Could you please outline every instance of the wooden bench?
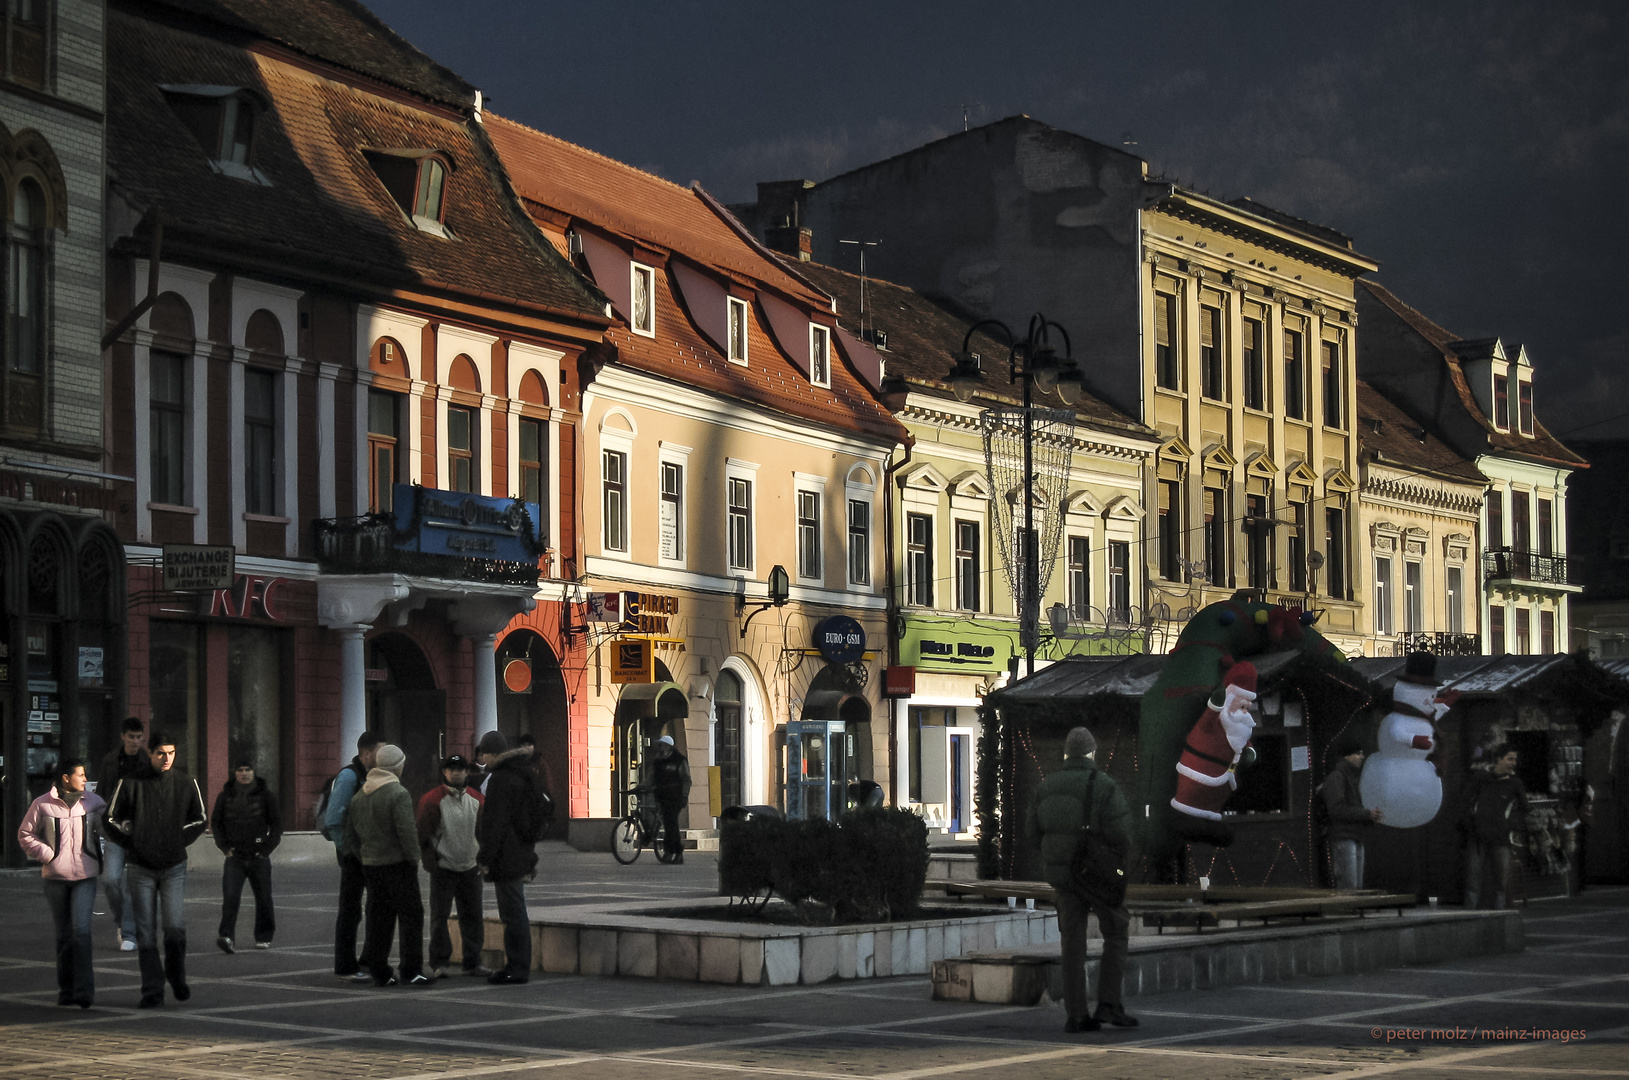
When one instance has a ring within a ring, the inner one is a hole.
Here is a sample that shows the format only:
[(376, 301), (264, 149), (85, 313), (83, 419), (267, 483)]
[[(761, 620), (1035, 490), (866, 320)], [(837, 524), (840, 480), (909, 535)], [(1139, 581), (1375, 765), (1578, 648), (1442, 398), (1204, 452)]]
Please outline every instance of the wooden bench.
[[(1196, 933), (1225, 921), (1261, 920), (1264, 926), (1274, 918), (1320, 918), (1333, 915), (1363, 917), (1369, 911), (1394, 907), (1399, 915), (1417, 903), (1415, 895), (1369, 890), (1343, 892), (1334, 890), (1288, 887), (1219, 886), (1202, 891), (1198, 886), (1145, 884), (1128, 886), (1127, 907), (1132, 914), (1154, 924), (1159, 934), (1167, 926), (1194, 926)], [(931, 881), (926, 884), (954, 895), (1020, 899), (1055, 904), (1056, 891), (1046, 882), (983, 880), (967, 882)]]

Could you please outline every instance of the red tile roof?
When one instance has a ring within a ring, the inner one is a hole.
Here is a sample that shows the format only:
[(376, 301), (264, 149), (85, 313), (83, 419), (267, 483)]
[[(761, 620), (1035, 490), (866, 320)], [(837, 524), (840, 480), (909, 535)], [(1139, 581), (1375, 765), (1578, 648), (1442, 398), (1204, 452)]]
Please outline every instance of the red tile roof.
[(1360, 448), (1371, 452), (1383, 463), (1449, 479), (1460, 480), (1479, 486), (1486, 482), (1473, 463), (1456, 452), (1432, 431), (1367, 383), (1359, 380), (1357, 398)]
[[(486, 123), (514, 187), (523, 199), (541, 208), (570, 216), (579, 227), (614, 234), (717, 270), (748, 285), (783, 295), (803, 310), (829, 313), (831, 301), (751, 246), (695, 192), (517, 123), (489, 115)], [(729, 362), (696, 326), (683, 303), (670, 265), (656, 270), (655, 338), (634, 334), (620, 321), (606, 334), (614, 362), (722, 397), (746, 402), (812, 422), (890, 442), (907, 442), (909, 434), (868, 390), (834, 339), (830, 389), (813, 385), (766, 329), (763, 307), (753, 304), (746, 366)]]
[[(503, 183), (497, 161), (477, 127), (438, 107), (420, 107), (355, 86), (343, 71), (325, 79), (304, 65), (245, 49), (240, 34), (199, 23), (180, 26), (151, 21), (115, 7), (108, 20), (108, 157), (114, 191), (139, 210), (164, 209), (167, 247), (213, 253), (217, 258), (343, 281), (365, 292), (416, 289), (460, 295), (486, 306), (493, 301), (604, 325), (604, 299), (552, 246), (542, 242)], [(211, 154), (183, 124), (159, 87), (165, 83), (246, 87), (271, 103), (257, 121), (253, 162), (268, 184), (223, 175), (211, 165)], [(364, 148), (440, 149), (453, 165), (447, 181), (445, 223), (457, 239), (445, 239), (413, 227), (370, 166)]]
[(1475, 397), (1461, 363), (1460, 347), (1472, 344), (1433, 322), (1421, 312), (1405, 303), (1379, 283), (1368, 279), (1359, 279), (1355, 284), (1369, 293), (1440, 354), (1462, 405), (1468, 415), (1485, 431), (1489, 448), (1536, 460), (1576, 468), (1588, 468), (1588, 463), (1553, 437), (1535, 414), (1533, 437), (1527, 437), (1515, 432), (1499, 430), (1483, 412)]

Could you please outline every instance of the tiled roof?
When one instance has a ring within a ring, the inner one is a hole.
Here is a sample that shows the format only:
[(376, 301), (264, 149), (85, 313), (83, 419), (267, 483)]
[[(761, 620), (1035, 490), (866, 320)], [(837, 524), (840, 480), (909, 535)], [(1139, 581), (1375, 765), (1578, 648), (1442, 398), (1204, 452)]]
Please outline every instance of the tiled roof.
[[(524, 200), (573, 217), (582, 227), (605, 230), (736, 277), (753, 287), (766, 287), (799, 303), (804, 310), (829, 311), (830, 299), (794, 277), (772, 259), (758, 253), (693, 191), (516, 123), (488, 115), (488, 127), (514, 187)], [(672, 262), (655, 274), (655, 338), (634, 334), (620, 321), (606, 334), (616, 362), (655, 376), (839, 430), (893, 442), (907, 441), (910, 435), (866, 388), (837, 343), (833, 341), (830, 388), (814, 386), (764, 327), (764, 308), (754, 304), (746, 365), (730, 363), (697, 327), (681, 301), (682, 289), (674, 286)]]
[(569, 142), (490, 113), (485, 123), (521, 198), (627, 237), (685, 256), (690, 260), (738, 275), (814, 305), (824, 306), (827, 300), (766, 256), (718, 215), (697, 192)]
[[(887, 334), (886, 350), (882, 352), (888, 374), (901, 376), (923, 393), (948, 398), (953, 396), (946, 378), (973, 320), (907, 287), (869, 277), (865, 282), (865, 326), (878, 328)], [(860, 276), (820, 264), (788, 261), (791, 267), (838, 301), (839, 322), (857, 336), (862, 329)], [(983, 330), (973, 338), (972, 350), (980, 354), (985, 396), (1017, 400), (1022, 391), (1009, 383), (1006, 366), (1007, 346)], [(1081, 421), (1151, 435), (1151, 431), (1089, 392), (1074, 407)], [(1061, 400), (1041, 394), (1038, 403), (1061, 408)]]
[(1274, 209), (1247, 196), (1227, 201), (1229, 206), (1259, 216), (1282, 226), (1338, 247), (1350, 249), (1353, 245), (1351, 237), (1332, 228)]
[(475, 89), (457, 74), (438, 64), (398, 35), (357, 0), (155, 0), (157, 2), (278, 43), (296, 51), (363, 74), (436, 101), (471, 108)]
[[(435, 110), (412, 107), (199, 31), (150, 21), (116, 8), (108, 14), (108, 158), (116, 191), (139, 210), (161, 207), (166, 215), (166, 244), (208, 252), (345, 281), (363, 290), (421, 288), (549, 311), (603, 325), (604, 300), (552, 247), (541, 241), (503, 185), (494, 158), (474, 122), (461, 122)], [(253, 162), (268, 184), (222, 175), (165, 98), (161, 83), (244, 87), (265, 97), (271, 107), (257, 119)], [(446, 225), (457, 239), (444, 239), (411, 225), (370, 167), (363, 148), (428, 148), (442, 151), (453, 166), (446, 187)]]
[(1493, 449), (1537, 460), (1576, 468), (1587, 467), (1588, 463), (1553, 436), (1535, 414), (1533, 437), (1526, 437), (1518, 433), (1498, 430), (1483, 412), (1475, 397), (1461, 363), (1462, 355), (1480, 355), (1492, 339), (1462, 339), (1433, 322), (1422, 313), (1403, 302), (1382, 285), (1370, 279), (1359, 279), (1355, 284), (1368, 292), (1440, 353), (1449, 373), (1453, 385), (1466, 412), (1485, 432), (1489, 446)]
[(1375, 453), (1381, 462), (1446, 478), (1462, 480), (1480, 486), (1484, 481), (1474, 464), (1457, 453), (1426, 427), (1366, 382), (1358, 381), (1359, 447)]

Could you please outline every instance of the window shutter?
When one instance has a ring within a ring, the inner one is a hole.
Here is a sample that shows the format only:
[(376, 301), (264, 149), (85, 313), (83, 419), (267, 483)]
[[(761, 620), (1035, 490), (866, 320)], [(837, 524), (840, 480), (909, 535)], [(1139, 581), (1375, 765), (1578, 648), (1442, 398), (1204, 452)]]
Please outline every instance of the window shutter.
[(1202, 316), (1200, 325), (1201, 333), (1201, 347), (1215, 347), (1216, 331), (1219, 320), (1219, 311), (1208, 307), (1202, 309)]
[(1157, 345), (1166, 346), (1171, 345), (1171, 309), (1175, 298), (1165, 294), (1156, 294), (1155, 311), (1155, 340)]

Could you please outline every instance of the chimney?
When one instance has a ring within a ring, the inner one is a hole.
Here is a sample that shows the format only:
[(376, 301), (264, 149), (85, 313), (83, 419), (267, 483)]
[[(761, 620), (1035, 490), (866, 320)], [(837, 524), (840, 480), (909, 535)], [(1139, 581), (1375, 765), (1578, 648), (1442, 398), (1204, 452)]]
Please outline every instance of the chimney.
[(812, 253), (812, 230), (801, 225), (803, 193), (815, 186), (813, 181), (801, 179), (758, 183), (757, 218), (765, 245), (775, 251), (796, 257), (801, 261), (809, 261)]

